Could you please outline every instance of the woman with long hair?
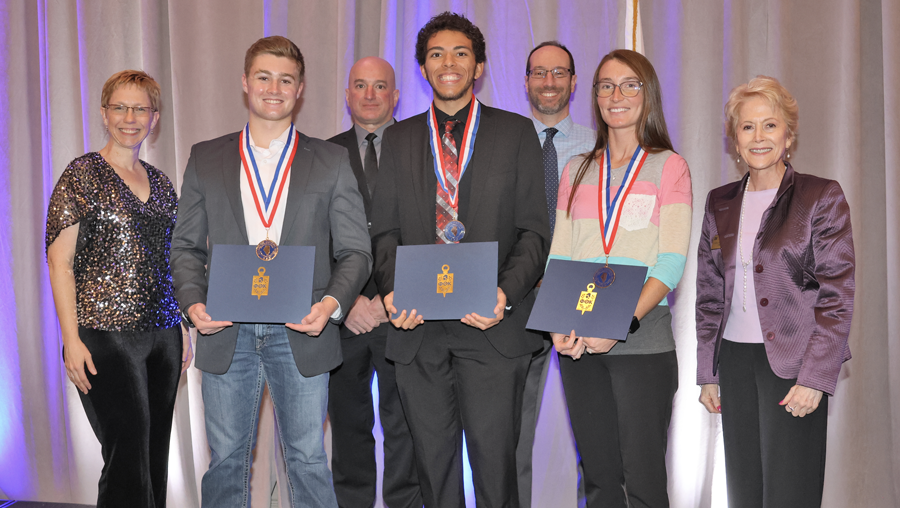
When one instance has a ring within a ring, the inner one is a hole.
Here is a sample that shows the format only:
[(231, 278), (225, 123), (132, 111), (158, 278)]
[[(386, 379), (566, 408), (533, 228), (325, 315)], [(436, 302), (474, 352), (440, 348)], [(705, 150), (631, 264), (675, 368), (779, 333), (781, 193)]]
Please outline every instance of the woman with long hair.
[(675, 288), (683, 273), (691, 230), (691, 181), (687, 162), (673, 151), (663, 115), (660, 85), (651, 63), (643, 56), (630, 50), (616, 50), (603, 57), (594, 76), (594, 117), (598, 127), (594, 150), (571, 161), (562, 174), (559, 188), (557, 217), (550, 258), (645, 266), (649, 269), (632, 320), (630, 333), (626, 341), (586, 336), (573, 329), (569, 335), (551, 334), (558, 352), (570, 358), (560, 358), (560, 367), (572, 426), (583, 465), (586, 500), (589, 507), (626, 506), (626, 496), (631, 507), (660, 507), (668, 505), (666, 463), (667, 434), (677, 382), (677, 359), (666, 295)]

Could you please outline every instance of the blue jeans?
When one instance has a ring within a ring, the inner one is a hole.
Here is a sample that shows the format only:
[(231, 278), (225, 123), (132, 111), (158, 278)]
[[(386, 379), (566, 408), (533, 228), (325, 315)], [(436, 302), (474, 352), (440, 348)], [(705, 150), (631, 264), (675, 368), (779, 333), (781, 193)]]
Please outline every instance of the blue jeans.
[(286, 466), (292, 507), (337, 507), (332, 481), (325, 451), (323, 427), (327, 406), (328, 373), (308, 378), (300, 374), (294, 360), (284, 325), (241, 324), (233, 359), (228, 371), (223, 376), (203, 372), (202, 383), (207, 438), (211, 453), (210, 465), (202, 480), (202, 507), (227, 508), (248, 506), (250, 466), (256, 439), (257, 421), (263, 387), (267, 382), (274, 405), (278, 431)]

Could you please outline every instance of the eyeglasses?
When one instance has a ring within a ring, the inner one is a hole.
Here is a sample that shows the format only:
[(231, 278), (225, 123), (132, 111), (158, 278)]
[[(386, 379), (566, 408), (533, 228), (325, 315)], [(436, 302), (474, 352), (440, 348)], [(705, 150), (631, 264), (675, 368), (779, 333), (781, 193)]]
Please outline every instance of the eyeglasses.
[(526, 72), (526, 75), (533, 79), (544, 79), (549, 72), (555, 79), (562, 79), (574, 74), (574, 70), (561, 67), (558, 67), (550, 70), (540, 68), (536, 69), (532, 69)]
[(149, 116), (151, 112), (155, 112), (156, 110), (150, 107), (138, 106), (131, 107), (119, 104), (111, 104), (103, 107), (108, 111), (118, 115), (125, 116), (130, 109), (136, 117), (144, 117)]
[(595, 96), (605, 98), (612, 96), (617, 86), (624, 97), (636, 97), (642, 88), (643, 83), (638, 81), (626, 81), (618, 85), (613, 83), (603, 81), (605, 82), (594, 83), (594, 88)]

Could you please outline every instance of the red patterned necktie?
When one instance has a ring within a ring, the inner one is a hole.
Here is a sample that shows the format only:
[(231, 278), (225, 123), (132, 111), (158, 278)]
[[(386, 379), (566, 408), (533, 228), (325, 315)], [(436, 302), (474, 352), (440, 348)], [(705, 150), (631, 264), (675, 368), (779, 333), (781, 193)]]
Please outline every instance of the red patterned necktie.
[(452, 131), (458, 120), (446, 120), (444, 127), (444, 132), (442, 136), (442, 151), (441, 155), (447, 188), (446, 193), (439, 182), (437, 183), (436, 202), (436, 244), (454, 243), (446, 238), (443, 230), (448, 223), (457, 219), (458, 213), (457, 209), (451, 205), (451, 196), (455, 195), (457, 190), (459, 174), (458, 161), (458, 153)]

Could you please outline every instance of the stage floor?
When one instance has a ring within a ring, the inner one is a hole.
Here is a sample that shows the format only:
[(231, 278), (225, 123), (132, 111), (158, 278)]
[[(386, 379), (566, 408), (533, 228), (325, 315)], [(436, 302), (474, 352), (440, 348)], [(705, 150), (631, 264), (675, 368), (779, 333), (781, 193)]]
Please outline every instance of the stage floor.
[(26, 501), (4, 500), (0, 500), (0, 508), (95, 508), (95, 505), (72, 504), (68, 503), (52, 503), (46, 502)]

